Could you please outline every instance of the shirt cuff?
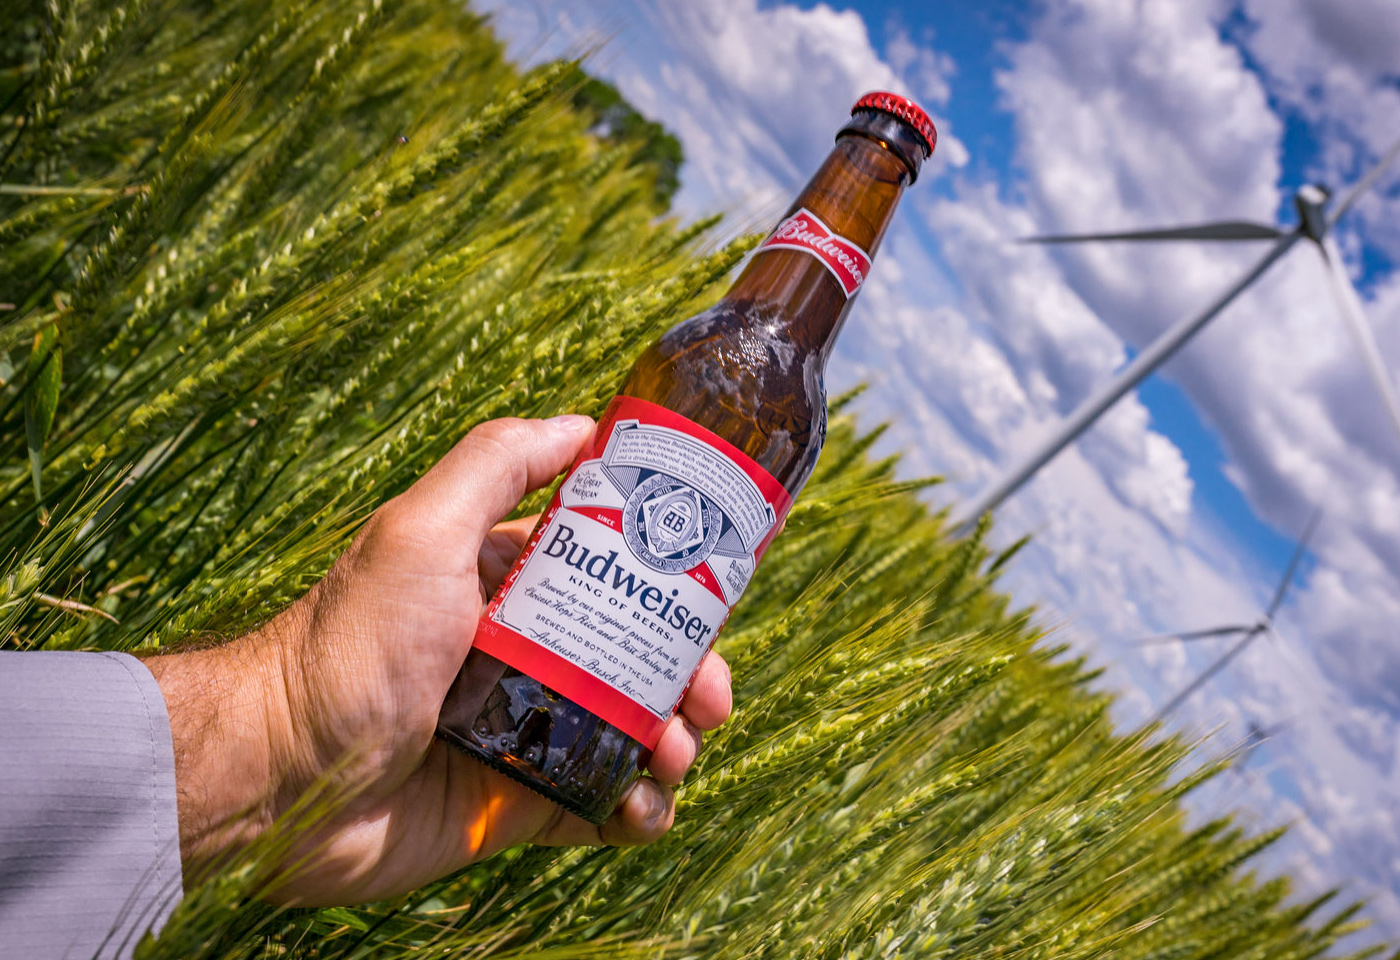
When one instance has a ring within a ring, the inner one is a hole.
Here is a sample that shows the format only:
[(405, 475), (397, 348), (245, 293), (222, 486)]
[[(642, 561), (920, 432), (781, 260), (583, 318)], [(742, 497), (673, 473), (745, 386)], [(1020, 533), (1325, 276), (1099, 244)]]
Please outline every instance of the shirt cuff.
[(172, 736), (164, 700), (155, 679), (139, 660), (125, 654), (0, 650), (0, 844), (0, 940), (18, 956), (128, 958), (142, 935), (163, 925), (182, 894)]

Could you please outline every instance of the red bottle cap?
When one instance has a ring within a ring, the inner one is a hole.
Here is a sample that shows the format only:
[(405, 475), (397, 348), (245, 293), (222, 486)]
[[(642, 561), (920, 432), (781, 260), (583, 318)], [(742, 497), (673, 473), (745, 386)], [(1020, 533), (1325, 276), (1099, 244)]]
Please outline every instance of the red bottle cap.
[(875, 110), (895, 116), (912, 126), (924, 141), (929, 155), (933, 153), (937, 138), (937, 133), (933, 123), (925, 111), (914, 102), (904, 97), (888, 92), (877, 91), (866, 94), (859, 99), (852, 109), (852, 114), (861, 110)]

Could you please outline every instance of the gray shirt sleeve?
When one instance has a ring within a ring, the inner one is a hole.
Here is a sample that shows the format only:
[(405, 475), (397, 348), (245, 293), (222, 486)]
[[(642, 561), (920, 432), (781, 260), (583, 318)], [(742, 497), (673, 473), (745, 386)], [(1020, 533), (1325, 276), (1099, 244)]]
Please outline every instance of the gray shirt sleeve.
[(172, 738), (164, 700), (152, 675), (138, 660), (122, 653), (0, 652), (0, 958), (127, 958), (145, 930), (160, 927), (182, 895)]

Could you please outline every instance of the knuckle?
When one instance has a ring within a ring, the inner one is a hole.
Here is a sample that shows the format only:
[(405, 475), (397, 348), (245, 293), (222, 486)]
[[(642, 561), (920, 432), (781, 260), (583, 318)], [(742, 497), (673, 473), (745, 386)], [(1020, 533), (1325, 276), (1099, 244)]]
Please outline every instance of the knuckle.
[(707, 655), (712, 658), (715, 665), (721, 672), (726, 685), (732, 685), (732, 671), (725, 657), (717, 651), (711, 650)]
[(474, 448), (474, 453), (523, 491), (527, 478), (525, 454), (529, 438), (524, 420), (516, 418), (504, 418), (479, 424), (468, 433), (466, 442)]
[(358, 539), (358, 551), (370, 557), (395, 549), (415, 540), (421, 527), (414, 519), (412, 506), (401, 495), (390, 500), (379, 507), (366, 523)]
[(485, 421), (472, 428), (467, 434), (468, 438), (505, 450), (518, 446), (527, 430), (526, 421), (519, 418), (509, 417)]
[(694, 755), (698, 756), (699, 752), (703, 748), (704, 738), (703, 732), (698, 728), (687, 720), (684, 724), (685, 729), (693, 745), (694, 751)]
[(364, 539), (368, 541), (393, 539), (400, 535), (407, 523), (406, 515), (410, 511), (401, 496), (387, 501), (377, 509), (366, 524), (363, 533)]

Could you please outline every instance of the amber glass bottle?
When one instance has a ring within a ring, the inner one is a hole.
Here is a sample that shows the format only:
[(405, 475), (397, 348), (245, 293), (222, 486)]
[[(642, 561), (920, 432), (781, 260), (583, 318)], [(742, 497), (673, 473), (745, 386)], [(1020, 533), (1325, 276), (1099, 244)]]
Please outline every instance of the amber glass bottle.
[(512, 571), (484, 614), (471, 652), (443, 707), (437, 735), (592, 822), (603, 822), (647, 761), (663, 727), (817, 461), (826, 428), (825, 368), (833, 343), (903, 192), (934, 148), (936, 132), (924, 112), (902, 97), (876, 92), (859, 100), (827, 159), (718, 305), (673, 327), (642, 354), (599, 424), (596, 444), (566, 475)]

